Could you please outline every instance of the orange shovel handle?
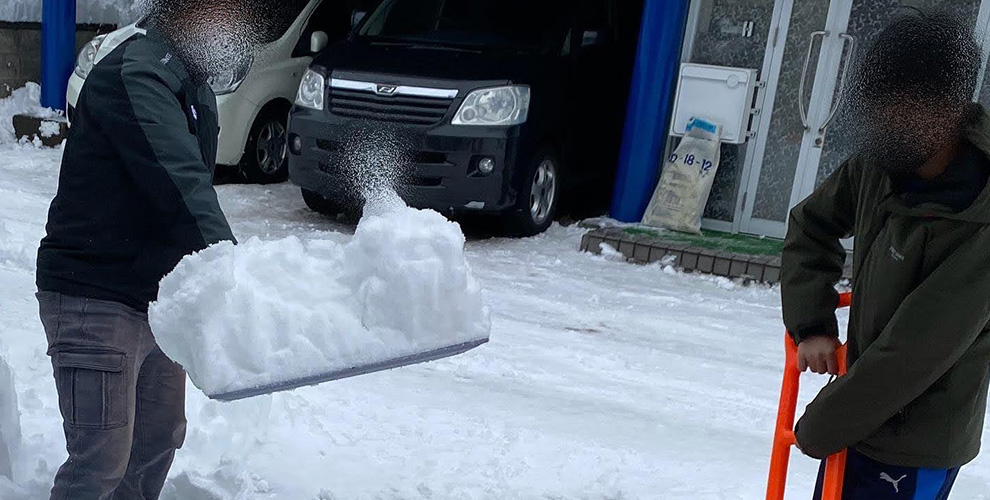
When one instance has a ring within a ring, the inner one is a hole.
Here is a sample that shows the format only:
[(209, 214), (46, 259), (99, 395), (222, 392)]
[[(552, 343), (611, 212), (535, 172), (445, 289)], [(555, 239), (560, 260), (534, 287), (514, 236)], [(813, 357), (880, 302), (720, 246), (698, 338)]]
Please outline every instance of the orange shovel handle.
[[(795, 445), (794, 422), (799, 389), (800, 372), (797, 367), (797, 346), (789, 335), (785, 335), (785, 367), (773, 442), (766, 500), (783, 500), (787, 476), (791, 447)], [(847, 452), (844, 450), (827, 458), (823, 489), (822, 500), (841, 500)], [(844, 375), (847, 369), (846, 346), (844, 345), (836, 352), (840, 375)], [(843, 292), (840, 296), (839, 308), (848, 307), (851, 301), (851, 294)]]

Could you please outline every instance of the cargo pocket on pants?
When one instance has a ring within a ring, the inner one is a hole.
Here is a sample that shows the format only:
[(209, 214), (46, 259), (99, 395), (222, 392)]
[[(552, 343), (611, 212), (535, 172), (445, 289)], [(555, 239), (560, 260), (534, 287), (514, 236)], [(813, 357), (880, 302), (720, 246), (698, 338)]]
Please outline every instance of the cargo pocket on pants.
[(125, 354), (107, 350), (74, 350), (55, 352), (53, 358), (60, 410), (66, 424), (73, 427), (105, 430), (125, 426), (128, 419), (125, 385)]

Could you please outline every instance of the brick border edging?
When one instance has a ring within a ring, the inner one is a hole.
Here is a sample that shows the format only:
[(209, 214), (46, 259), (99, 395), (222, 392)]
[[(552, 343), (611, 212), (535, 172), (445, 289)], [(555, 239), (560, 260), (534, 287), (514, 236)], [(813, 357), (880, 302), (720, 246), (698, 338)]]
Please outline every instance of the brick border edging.
[(633, 235), (625, 233), (621, 228), (603, 228), (588, 232), (582, 238), (580, 250), (596, 254), (602, 254), (601, 244), (607, 244), (625, 256), (627, 260), (635, 263), (648, 264), (662, 261), (685, 271), (693, 271), (731, 278), (746, 278), (771, 284), (779, 282), (780, 276), (781, 260), (779, 256), (752, 255), (723, 251), (718, 251), (675, 242), (647, 235)]

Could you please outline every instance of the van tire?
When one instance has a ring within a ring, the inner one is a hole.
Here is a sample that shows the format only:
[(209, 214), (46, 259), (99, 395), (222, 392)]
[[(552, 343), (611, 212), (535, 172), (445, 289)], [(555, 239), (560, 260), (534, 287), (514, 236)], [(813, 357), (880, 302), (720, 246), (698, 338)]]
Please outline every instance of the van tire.
[(328, 216), (346, 224), (356, 224), (362, 217), (363, 209), (358, 205), (351, 203), (328, 199), (316, 192), (302, 188), (301, 190), (303, 199), (307, 206), (313, 211), (322, 215)]
[(251, 128), (240, 165), (241, 174), (249, 183), (260, 184), (269, 184), (285, 182), (288, 178), (288, 153), (287, 130), (288, 108), (279, 104), (274, 104), (266, 107), (259, 114)]
[(303, 188), (301, 190), (303, 200), (309, 209), (320, 214), (335, 217), (344, 211), (342, 205), (326, 198), (314, 191)]
[(562, 180), (562, 170), (559, 156), (550, 148), (541, 148), (528, 164), (523, 176), (516, 207), (507, 214), (504, 219), (507, 234), (515, 236), (524, 237), (536, 235), (546, 231), (554, 222), (560, 205)]

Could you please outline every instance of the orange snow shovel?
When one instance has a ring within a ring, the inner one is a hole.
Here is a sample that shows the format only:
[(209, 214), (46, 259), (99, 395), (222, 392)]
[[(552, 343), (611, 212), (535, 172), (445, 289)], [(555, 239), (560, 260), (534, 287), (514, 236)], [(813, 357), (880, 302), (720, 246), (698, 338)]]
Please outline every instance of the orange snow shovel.
[[(766, 500), (783, 500), (791, 449), (796, 443), (794, 424), (799, 387), (800, 372), (797, 367), (797, 347), (789, 334), (785, 336), (786, 359), (778, 412), (771, 456), (770, 469)], [(847, 454), (844, 450), (827, 458), (822, 495), (822, 500), (841, 500)], [(837, 352), (839, 375), (845, 375), (847, 367), (846, 348), (844, 344)], [(840, 297), (840, 308), (849, 307), (851, 300), (851, 293), (842, 293)]]

